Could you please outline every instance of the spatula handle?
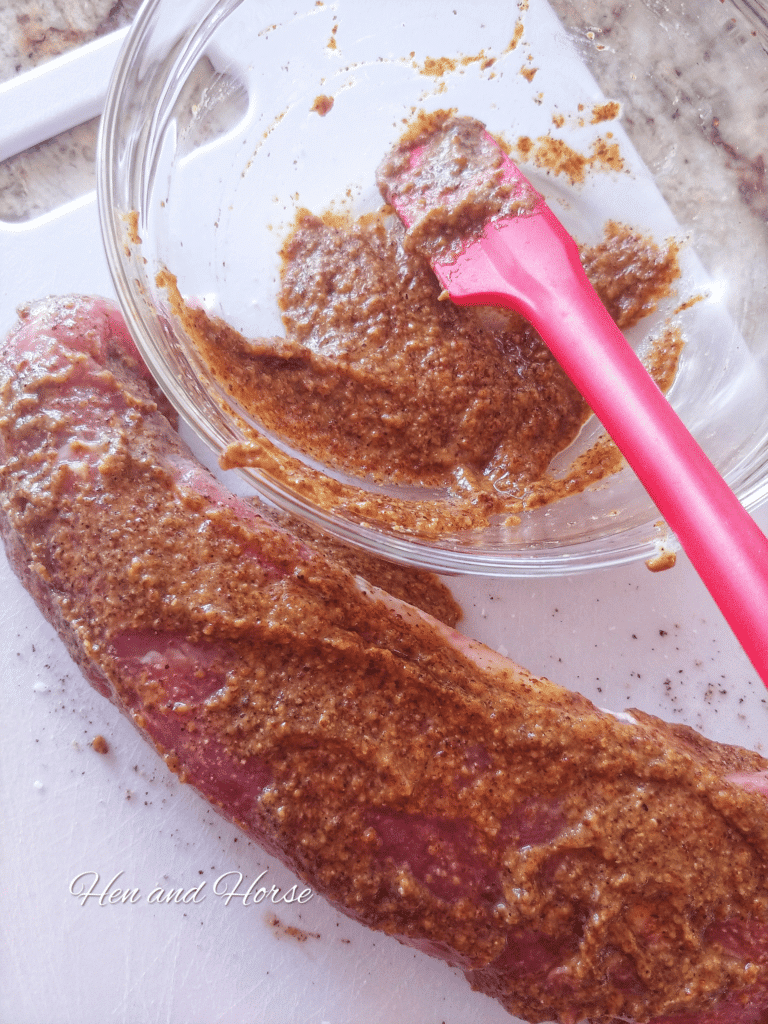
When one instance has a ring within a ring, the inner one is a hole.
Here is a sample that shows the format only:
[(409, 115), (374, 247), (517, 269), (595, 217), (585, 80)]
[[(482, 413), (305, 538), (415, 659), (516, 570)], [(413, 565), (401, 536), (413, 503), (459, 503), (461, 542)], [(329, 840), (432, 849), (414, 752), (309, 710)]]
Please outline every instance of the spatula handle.
[(531, 322), (619, 448), (681, 544), (764, 682), (768, 685), (768, 541), (669, 404), (605, 309), (583, 270), (576, 245), (546, 205), (539, 214), (487, 226), (484, 237), (454, 264), (434, 266), (455, 303), (500, 305), (515, 309)]

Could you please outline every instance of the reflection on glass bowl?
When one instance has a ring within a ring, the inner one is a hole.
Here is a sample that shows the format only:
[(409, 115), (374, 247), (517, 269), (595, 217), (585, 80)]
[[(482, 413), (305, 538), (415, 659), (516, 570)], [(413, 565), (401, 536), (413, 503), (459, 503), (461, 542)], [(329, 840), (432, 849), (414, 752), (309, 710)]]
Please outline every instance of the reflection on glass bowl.
[[(693, 0), (671, 2), (660, 16), (655, 3), (591, 4), (589, 25), (563, 0), (520, 8), (491, 2), (366, 4), (359, 0), (320, 6), (309, 0), (284, 12), (257, 0), (225, 3), (149, 0), (136, 18), (113, 76), (99, 142), (99, 204), (107, 255), (121, 306), (150, 368), (190, 428), (230, 464), (246, 451), (245, 481), (264, 497), (366, 550), (439, 571), (529, 576), (569, 573), (654, 556), (674, 542), (631, 471), (625, 468), (550, 504), (498, 515), (467, 530), (455, 514), (441, 531), (424, 512), (425, 499), (456, 509), (457, 494), (361, 479), (310, 457), (259, 421), (258, 404), (246, 409), (218, 381), (171, 303), (173, 282), (189, 308), (221, 319), (248, 339), (284, 334), (278, 300), (282, 245), (300, 208), (358, 216), (381, 206), (374, 175), (379, 162), (417, 110), (455, 109), (479, 118), (508, 143), (521, 167), (580, 243), (595, 245), (609, 220), (628, 224), (662, 244), (672, 237), (680, 247), (681, 276), (673, 292), (627, 334), (638, 350), (673, 323), (686, 341), (670, 401), (748, 508), (765, 500), (768, 485), (765, 289), (768, 249), (758, 181), (749, 172), (767, 128), (754, 83), (765, 80), (768, 57), (737, 7), (725, 6), (719, 25)], [(549, 469), (561, 478), (603, 432), (593, 417)], [(580, 175), (542, 156), (554, 143), (582, 157)], [(618, 148), (620, 163), (611, 166), (596, 159), (600, 144)], [(607, 104), (618, 116), (605, 121), (592, 113)], [(721, 64), (731, 70), (722, 80), (713, 69)], [(733, 17), (744, 31), (724, 28)]]

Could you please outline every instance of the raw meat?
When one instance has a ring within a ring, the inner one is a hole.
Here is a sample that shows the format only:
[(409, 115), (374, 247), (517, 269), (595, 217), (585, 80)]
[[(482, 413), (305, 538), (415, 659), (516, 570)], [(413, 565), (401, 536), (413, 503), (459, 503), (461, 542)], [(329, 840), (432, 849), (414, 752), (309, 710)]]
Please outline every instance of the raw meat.
[(10, 562), (91, 682), (130, 717), (178, 775), (344, 912), (464, 970), (471, 984), (528, 1021), (765, 1024), (768, 1020), (768, 762), (749, 751), (717, 744), (638, 712), (617, 717), (467, 639), (434, 618), (366, 583), (235, 496), (197, 464), (169, 423), (170, 411), (143, 366), (118, 311), (103, 299), (49, 299), (24, 310), (0, 358), (0, 526)]

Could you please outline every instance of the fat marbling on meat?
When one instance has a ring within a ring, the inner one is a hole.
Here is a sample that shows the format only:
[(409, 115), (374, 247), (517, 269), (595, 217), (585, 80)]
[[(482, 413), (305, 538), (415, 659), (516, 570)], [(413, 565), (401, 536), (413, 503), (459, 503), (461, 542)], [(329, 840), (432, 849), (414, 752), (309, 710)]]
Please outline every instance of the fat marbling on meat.
[(471, 984), (527, 1021), (652, 1021), (656, 1024), (765, 1024), (768, 1019), (768, 762), (752, 752), (711, 742), (686, 727), (668, 725), (639, 712), (621, 719), (459, 635), (427, 614), (365, 583), (235, 495), (197, 464), (164, 415), (170, 411), (145, 370), (117, 309), (103, 299), (49, 299), (23, 309), (0, 358), (0, 526), (10, 562), (93, 685), (126, 713), (178, 775), (343, 912), (463, 970)]

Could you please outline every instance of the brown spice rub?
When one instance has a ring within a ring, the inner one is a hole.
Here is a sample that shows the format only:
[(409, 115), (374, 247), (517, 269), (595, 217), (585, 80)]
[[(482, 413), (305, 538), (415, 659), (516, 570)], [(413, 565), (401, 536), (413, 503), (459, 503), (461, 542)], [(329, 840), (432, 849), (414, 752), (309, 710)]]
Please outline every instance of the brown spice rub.
[[(580, 493), (588, 484), (597, 482), (619, 471), (625, 463), (622, 454), (607, 434), (601, 434), (587, 450), (576, 457), (564, 475), (555, 477), (547, 473), (530, 485), (526, 494), (526, 508), (531, 509), (544, 506), (571, 494)], [(679, 358), (684, 343), (679, 327), (665, 328), (660, 335), (654, 339), (644, 355), (644, 360), (662, 391), (666, 391), (672, 384), (676, 375)]]
[(675, 566), (677, 558), (676, 552), (670, 549), (662, 549), (659, 553), (646, 561), (646, 566), (652, 573), (663, 572)]
[[(346, 225), (302, 212), (283, 252), (285, 263), (281, 292), (286, 338), (249, 341), (222, 321), (185, 306), (177, 292), (171, 291), (173, 304), (219, 382), (245, 408), (250, 408), (265, 427), (287, 437), (305, 454), (362, 478), (451, 488), (458, 496), (469, 494), (476, 500), (469, 517), (516, 511), (530, 498), (533, 506), (581, 488), (621, 464), (618, 454), (592, 460), (587, 476), (571, 474), (566, 485), (545, 477), (550, 460), (573, 440), (590, 412), (536, 333), (517, 315), (487, 308), (461, 307), (440, 300), (438, 284), (426, 259), (403, 249), (400, 223), (383, 213)], [(583, 252), (596, 288), (623, 329), (633, 325), (669, 291), (678, 272), (676, 246), (661, 249), (631, 230), (609, 223), (604, 242)], [(668, 386), (682, 341), (669, 331), (652, 356), (650, 369)], [(248, 459), (247, 449), (232, 455), (229, 465)]]
[(595, 124), (610, 120), (614, 120), (618, 118), (620, 114), (620, 104), (616, 101), (608, 101), (602, 104), (598, 104), (593, 107), (591, 123)]
[[(283, 261), (279, 297), (285, 337), (247, 339), (222, 320), (185, 304), (171, 275), (162, 271), (157, 282), (167, 287), (173, 309), (215, 378), (242, 414), (243, 440), (227, 448), (222, 465), (256, 467), (285, 480), (315, 505), (428, 538), (486, 526), (497, 515), (511, 524), (517, 514), (580, 491), (622, 467), (622, 457), (605, 437), (579, 456), (564, 476), (548, 472), (553, 458), (574, 442), (591, 412), (536, 333), (519, 315), (498, 308), (455, 306), (440, 289), (428, 257), (449, 264), (475, 234), (499, 218), (531, 215), (542, 200), (476, 120), (439, 110), (417, 113), (376, 173), (380, 190), (407, 225), (406, 231), (389, 206), (356, 220), (300, 210), (281, 252)], [(626, 226), (608, 222), (603, 242), (581, 252), (587, 273), (621, 330), (629, 329), (669, 294), (679, 273), (677, 244), (661, 247)], [(589, 159), (548, 137), (518, 143), (534, 161), (577, 180), (592, 166), (621, 161), (617, 146), (598, 138)], [(644, 355), (649, 370), (664, 391), (672, 384), (683, 342), (680, 331), (667, 325)], [(348, 477), (342, 482), (301, 464), (305, 457)], [(261, 431), (273, 433), (293, 446), (291, 454), (279, 449)], [(422, 489), (417, 498), (392, 493), (397, 487)]]
[(605, 226), (604, 241), (595, 247), (581, 247), (581, 258), (586, 272), (611, 316), (622, 330), (627, 330), (656, 309), (660, 297), (669, 295), (679, 274), (677, 243), (671, 242), (662, 250), (638, 232), (610, 220)]
[(481, 70), (486, 70), (494, 65), (497, 58), (486, 54), (486, 50), (482, 49), (476, 54), (459, 57), (426, 57), (422, 64), (413, 64), (423, 76), (441, 78), (456, 71), (467, 67), (473, 64), (479, 64)]
[(322, 94), (315, 97), (311, 110), (317, 113), (321, 116), (326, 116), (332, 108), (334, 103), (334, 98), (324, 94)]
[(516, 151), (522, 158), (532, 161), (535, 165), (556, 175), (563, 175), (573, 184), (579, 184), (584, 181), (589, 170), (595, 167), (605, 170), (620, 171), (625, 167), (618, 144), (602, 138), (596, 139), (592, 145), (591, 154), (588, 156), (574, 149), (561, 139), (546, 135), (534, 141), (529, 136), (521, 136), (516, 143)]
[(542, 200), (523, 176), (509, 167), (499, 146), (484, 130), (482, 123), (472, 118), (457, 117), (450, 111), (438, 111), (417, 119), (398, 144), (382, 161), (376, 172), (377, 185), (386, 202), (392, 205), (407, 226), (403, 246), (446, 264), (452, 262), (491, 221), (532, 214)]
[(333, 538), (310, 525), (280, 510), (267, 508), (259, 504), (259, 514), (273, 522), (308, 544), (338, 565), (342, 566), (355, 576), (427, 612), (448, 625), (455, 626), (462, 617), (461, 609), (448, 588), (431, 572), (419, 570), (410, 566), (399, 565), (359, 550)]
[(266, 919), (268, 924), (279, 938), (283, 937), (287, 937), (301, 943), (305, 942), (310, 938), (321, 939), (321, 934), (317, 932), (311, 932), (293, 925), (288, 925), (283, 922), (274, 914), (269, 914)]
[(505, 51), (503, 52), (507, 53), (517, 48), (518, 45), (524, 34), (524, 24), (522, 20), (518, 20), (515, 25), (514, 33)]
[[(635, 711), (635, 721), (618, 721), (580, 697), (533, 675), (390, 598), (358, 588), (347, 572), (259, 518), (200, 471), (195, 479), (189, 454), (169, 430), (135, 362), (96, 351), (102, 332), (90, 305), (67, 303), (56, 334), (29, 357), (28, 339), (0, 367), (1, 524), (12, 562), (84, 667), (158, 744), (171, 768), (212, 798), (206, 787), (231, 763), (238, 771), (213, 802), (345, 912), (461, 966), (473, 984), (528, 1021), (637, 1020), (719, 1005), (725, 993), (757, 993), (765, 1007), (768, 825), (764, 793), (728, 779), (729, 773), (765, 773), (768, 762), (750, 751), (723, 746)], [(241, 803), (232, 797), (238, 777), (258, 780)], [(735, 935), (762, 948), (756, 955), (732, 952)], [(74, 336), (79, 345), (74, 358), (60, 359), (61, 346)]]

